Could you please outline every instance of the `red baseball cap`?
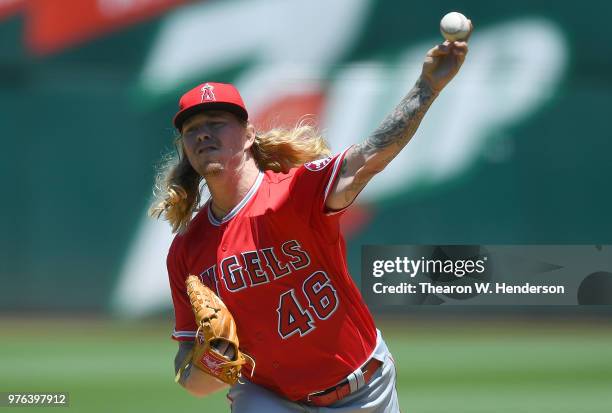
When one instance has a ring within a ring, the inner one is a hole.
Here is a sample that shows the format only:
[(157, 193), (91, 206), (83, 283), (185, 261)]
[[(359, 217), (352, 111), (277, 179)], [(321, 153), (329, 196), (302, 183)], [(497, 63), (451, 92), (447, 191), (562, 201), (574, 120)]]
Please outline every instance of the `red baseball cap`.
[(184, 94), (179, 101), (179, 110), (173, 120), (174, 125), (180, 132), (183, 124), (186, 119), (196, 113), (209, 110), (218, 110), (227, 111), (233, 113), (245, 122), (248, 118), (248, 113), (244, 103), (236, 87), (230, 84), (211, 82), (206, 82), (195, 87)]

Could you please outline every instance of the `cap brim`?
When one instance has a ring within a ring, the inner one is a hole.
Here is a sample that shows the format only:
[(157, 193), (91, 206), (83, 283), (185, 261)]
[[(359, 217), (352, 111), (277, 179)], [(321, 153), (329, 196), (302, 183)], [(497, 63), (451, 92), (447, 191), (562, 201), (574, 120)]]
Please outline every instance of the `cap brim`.
[(219, 102), (208, 102), (196, 105), (195, 105), (185, 109), (177, 113), (173, 120), (174, 125), (180, 133), (182, 126), (186, 119), (197, 113), (214, 110), (225, 111), (235, 114), (240, 119), (244, 121), (248, 120), (248, 115), (245, 109), (233, 103)]

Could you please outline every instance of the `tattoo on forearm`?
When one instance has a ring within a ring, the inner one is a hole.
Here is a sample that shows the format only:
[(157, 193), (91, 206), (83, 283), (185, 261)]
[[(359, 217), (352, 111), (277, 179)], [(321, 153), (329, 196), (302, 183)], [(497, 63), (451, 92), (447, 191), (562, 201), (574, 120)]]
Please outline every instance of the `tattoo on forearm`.
[(366, 155), (371, 154), (395, 144), (398, 152), (404, 147), (416, 131), (424, 115), (436, 96), (436, 94), (426, 82), (421, 79), (419, 79), (411, 91), (402, 100), (396, 107), (393, 112), (386, 117), (378, 128), (360, 145), (358, 145), (357, 150)]

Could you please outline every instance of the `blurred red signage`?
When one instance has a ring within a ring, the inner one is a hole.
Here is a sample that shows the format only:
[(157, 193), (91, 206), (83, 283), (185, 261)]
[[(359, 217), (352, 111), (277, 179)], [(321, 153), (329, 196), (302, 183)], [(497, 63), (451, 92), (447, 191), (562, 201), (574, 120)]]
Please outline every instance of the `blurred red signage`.
[(0, 19), (4, 19), (4, 18), (8, 17), (16, 12), (21, 9), (21, 7), (25, 4), (25, 0), (0, 0)]
[(30, 50), (36, 54), (48, 54), (126, 26), (154, 17), (172, 8), (192, 0), (26, 0), (27, 16), (26, 21), (26, 41)]

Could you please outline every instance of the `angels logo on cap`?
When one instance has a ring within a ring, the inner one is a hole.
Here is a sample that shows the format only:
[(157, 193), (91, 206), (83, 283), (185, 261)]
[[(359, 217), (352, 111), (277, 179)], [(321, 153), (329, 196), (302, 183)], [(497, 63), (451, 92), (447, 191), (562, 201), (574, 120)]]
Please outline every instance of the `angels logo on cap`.
[(309, 162), (308, 162), (304, 164), (305, 168), (311, 171), (318, 171), (323, 169), (331, 162), (332, 158), (331, 156), (326, 158), (325, 158)]
[(181, 131), (183, 122), (189, 117), (199, 112), (210, 110), (228, 111), (234, 114), (240, 119), (244, 121), (248, 121), (248, 113), (244, 103), (236, 87), (230, 84), (214, 82), (204, 82), (186, 92), (179, 100), (179, 110), (173, 118), (173, 122), (178, 131)]
[(213, 86), (208, 83), (206, 83), (201, 89), (202, 94), (201, 98), (201, 102), (208, 101), (216, 101), (216, 98), (213, 91), (214, 90), (214, 86)]

